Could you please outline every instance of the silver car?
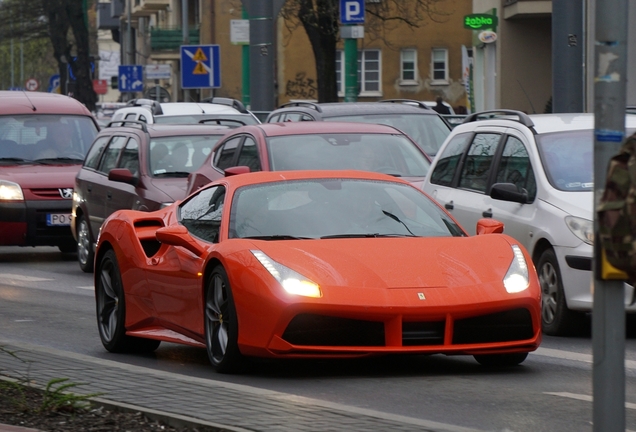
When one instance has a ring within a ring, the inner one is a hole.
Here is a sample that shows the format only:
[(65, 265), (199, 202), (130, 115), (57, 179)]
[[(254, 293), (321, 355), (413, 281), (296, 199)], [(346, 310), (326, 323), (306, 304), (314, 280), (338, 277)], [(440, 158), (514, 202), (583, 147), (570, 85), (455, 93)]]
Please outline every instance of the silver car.
[[(547, 335), (563, 335), (577, 330), (583, 323), (584, 313), (591, 311), (593, 298), (591, 289), (593, 246), (593, 176), (594, 114), (557, 114), (529, 115), (516, 111), (501, 110), (494, 112), (471, 114), (462, 124), (457, 126), (445, 141), (434, 161), (422, 188), (450, 212), (463, 227), (474, 230), (479, 218), (493, 218), (505, 223), (505, 232), (515, 238), (531, 252), (542, 286), (542, 328)], [(633, 133), (636, 128), (636, 116), (626, 115), (627, 134)], [(633, 288), (626, 284), (626, 311), (636, 313), (636, 305), (628, 306)]]

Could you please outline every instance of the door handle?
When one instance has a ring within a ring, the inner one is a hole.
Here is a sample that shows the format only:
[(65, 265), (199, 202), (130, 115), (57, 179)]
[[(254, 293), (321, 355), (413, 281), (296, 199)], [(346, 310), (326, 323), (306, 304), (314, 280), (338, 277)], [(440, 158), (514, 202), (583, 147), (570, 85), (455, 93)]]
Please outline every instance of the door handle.
[(445, 208), (445, 209), (449, 210), (453, 210), (454, 208), (454, 204), (452, 200), (451, 201), (447, 203), (446, 202), (444, 206)]
[(89, 193), (92, 192), (92, 188), (93, 187), (89, 186), (88, 185), (87, 190)]
[(489, 209), (481, 213), (484, 218), (492, 218), (493, 214), (492, 212), (492, 208), (489, 208)]
[(107, 197), (108, 199), (112, 199), (112, 192), (110, 191), (107, 192)]

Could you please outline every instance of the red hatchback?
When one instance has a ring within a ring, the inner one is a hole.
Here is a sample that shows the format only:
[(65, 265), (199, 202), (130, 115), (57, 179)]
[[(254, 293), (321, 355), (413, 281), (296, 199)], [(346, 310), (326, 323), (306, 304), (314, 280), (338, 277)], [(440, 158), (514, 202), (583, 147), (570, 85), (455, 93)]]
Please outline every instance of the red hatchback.
[(383, 173), (402, 178), (420, 188), (430, 167), (430, 159), (406, 134), (391, 126), (375, 124), (336, 122), (286, 122), (243, 126), (234, 130), (218, 143), (202, 165), (188, 177), (187, 195), (206, 184), (225, 176), (225, 170), (232, 168), (236, 172), (298, 170), (349, 170), (353, 169)]
[(98, 131), (98, 126), (88, 109), (78, 101), (69, 97), (50, 93), (29, 93), (13, 91), (0, 91), (0, 246), (57, 246), (63, 252), (74, 252), (76, 247), (70, 228), (71, 207), (75, 177), (92, 142)]

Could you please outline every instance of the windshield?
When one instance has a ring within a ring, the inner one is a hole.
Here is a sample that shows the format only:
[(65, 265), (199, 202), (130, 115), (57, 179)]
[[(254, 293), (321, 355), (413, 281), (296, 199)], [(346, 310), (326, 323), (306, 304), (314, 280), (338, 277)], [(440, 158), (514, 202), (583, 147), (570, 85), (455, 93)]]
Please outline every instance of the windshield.
[[(542, 163), (550, 184), (556, 189), (564, 191), (593, 191), (594, 151), (594, 136), (592, 130), (576, 130), (561, 132), (549, 133), (538, 135), (536, 139)], [(627, 131), (627, 136), (631, 135), (635, 131)]]
[(156, 177), (186, 177), (191, 172), (199, 168), (202, 164), (222, 135), (196, 135), (192, 136), (174, 136), (153, 138), (150, 142), (150, 155), (149, 159), (150, 167), (150, 172)]
[(379, 124), (383, 124), (395, 127), (406, 134), (417, 143), (420, 148), (432, 158), (433, 158), (450, 132), (449, 126), (437, 115), (405, 114), (372, 114), (370, 115), (351, 115), (325, 118), (325, 121), (356, 122)]
[(83, 116), (61, 115), (5, 115), (0, 117), (0, 164), (15, 163), (81, 163), (92, 143), (98, 131), (97, 127), (90, 117)]
[(376, 134), (326, 134), (294, 135), (272, 137), (268, 139), (270, 158), (271, 170), (275, 171), (286, 170), (337, 170), (354, 169), (378, 172), (401, 177), (425, 177), (431, 164), (423, 153), (410, 141), (404, 135)]
[(352, 179), (339, 179), (329, 178), (269, 183), (242, 187), (235, 193), (231, 209), (229, 238), (254, 238), (268, 240), (307, 238), (377, 237), (408, 236), (440, 237), (465, 235), (461, 228), (424, 194), (411, 186), (389, 182)]

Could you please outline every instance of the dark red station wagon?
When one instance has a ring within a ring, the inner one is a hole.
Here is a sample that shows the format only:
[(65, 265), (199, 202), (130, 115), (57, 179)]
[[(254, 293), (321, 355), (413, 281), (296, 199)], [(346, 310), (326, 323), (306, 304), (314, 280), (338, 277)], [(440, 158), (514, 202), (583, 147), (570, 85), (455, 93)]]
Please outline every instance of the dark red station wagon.
[(75, 252), (76, 246), (70, 228), (71, 207), (73, 195), (74, 179), (92, 142), (98, 131), (98, 125), (89, 110), (77, 100), (59, 94), (10, 91), (0, 91), (0, 246), (57, 246), (63, 252)]

